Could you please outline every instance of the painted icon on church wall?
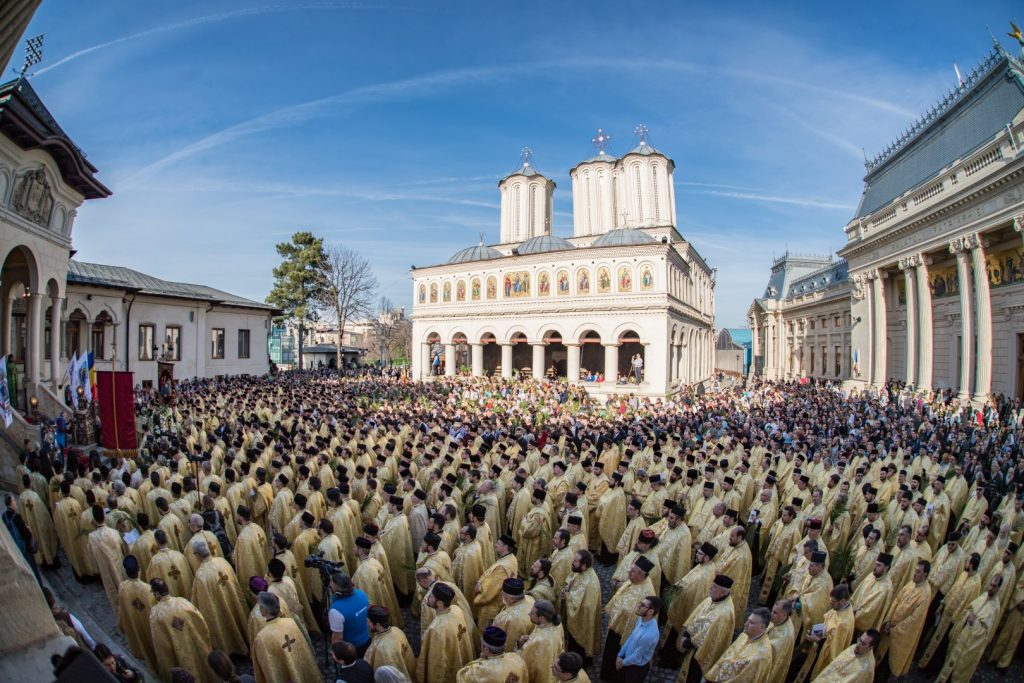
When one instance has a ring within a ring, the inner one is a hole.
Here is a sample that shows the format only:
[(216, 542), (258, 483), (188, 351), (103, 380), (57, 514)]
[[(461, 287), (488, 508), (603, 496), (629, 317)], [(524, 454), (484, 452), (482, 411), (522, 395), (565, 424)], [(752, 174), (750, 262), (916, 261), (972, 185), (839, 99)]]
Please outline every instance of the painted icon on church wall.
[(464, 302), (466, 298), (466, 284), (464, 280), (459, 280), (456, 286), (456, 301), (460, 302)]
[(645, 265), (640, 268), (640, 287), (641, 291), (649, 291), (653, 290), (654, 283), (653, 282), (653, 272), (651, 266)]
[(473, 278), (471, 284), (471, 297), (473, 301), (479, 301), (481, 297), (481, 282), (479, 278)]
[(577, 272), (577, 294), (581, 295), (590, 294), (590, 276), (588, 270), (582, 269)]
[(538, 296), (549, 296), (551, 292), (550, 283), (550, 274), (547, 272), (541, 272), (538, 277)]
[(497, 299), (497, 280), (495, 276), (488, 276), (486, 283), (486, 295), (487, 299)]
[(1024, 282), (1024, 248), (1020, 247), (1011, 248), (986, 254), (986, 269), (990, 286), (997, 287)]
[(562, 270), (557, 273), (557, 291), (558, 295), (568, 295), (570, 292), (569, 272)]
[(941, 298), (951, 296), (955, 296), (959, 294), (959, 282), (955, 260), (954, 262), (943, 266), (934, 268), (929, 271), (929, 276), (932, 298)]
[(434, 304), (438, 302), (438, 287), (436, 283), (430, 284), (430, 303)]
[(632, 292), (632, 272), (630, 267), (626, 266), (621, 266), (618, 271), (619, 292)]
[(446, 282), (443, 286), (443, 302), (447, 303), (451, 302), (452, 291), (450, 282)]
[(611, 290), (611, 280), (609, 268), (603, 266), (598, 268), (597, 275), (597, 279), (598, 293), (609, 293)]
[(505, 274), (503, 282), (503, 286), (504, 298), (523, 298), (529, 296), (530, 292), (530, 276), (528, 272), (521, 271)]
[(427, 293), (426, 286), (422, 284), (419, 287), (419, 292), (418, 297), (419, 303), (423, 304), (426, 303)]

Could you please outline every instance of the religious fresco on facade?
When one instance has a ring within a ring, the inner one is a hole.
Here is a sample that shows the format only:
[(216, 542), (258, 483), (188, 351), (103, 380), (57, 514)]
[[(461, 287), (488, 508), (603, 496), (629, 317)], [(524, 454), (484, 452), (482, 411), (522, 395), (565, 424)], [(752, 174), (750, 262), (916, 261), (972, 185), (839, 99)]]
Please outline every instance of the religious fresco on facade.
[(609, 268), (603, 266), (598, 268), (597, 275), (597, 289), (598, 293), (609, 293), (611, 290), (611, 277)]
[(957, 267), (955, 261), (950, 264), (929, 269), (929, 286), (931, 290), (931, 294), (933, 298), (941, 298), (951, 296), (957, 296), (959, 293), (959, 284), (957, 272)]
[(451, 302), (452, 290), (450, 281), (443, 284), (443, 293), (442, 297), (445, 304)]
[(551, 291), (550, 274), (547, 272), (541, 272), (538, 277), (538, 296), (544, 297), (550, 295)]
[(488, 276), (486, 283), (486, 295), (487, 299), (497, 299), (497, 280), (495, 276)]
[(522, 298), (530, 295), (530, 276), (528, 272), (522, 271), (517, 272), (505, 273), (503, 281), (503, 288), (504, 298)]
[(419, 293), (418, 297), (419, 303), (423, 304), (426, 303), (426, 296), (427, 298), (426, 290), (426, 286), (422, 284), (419, 287)]
[(568, 295), (570, 292), (570, 283), (568, 271), (562, 270), (557, 273), (557, 293), (561, 296)]
[(430, 284), (430, 303), (434, 304), (438, 302), (438, 287), (436, 283)]
[(471, 299), (474, 301), (479, 301), (481, 297), (481, 282), (479, 278), (473, 278), (471, 284)]
[(652, 291), (654, 286), (653, 277), (653, 272), (651, 266), (647, 265), (642, 265), (640, 271), (640, 291)]
[(466, 297), (466, 284), (464, 280), (459, 280), (456, 286), (456, 301), (461, 302), (465, 301)]
[(588, 270), (582, 269), (577, 272), (577, 294), (582, 295), (590, 293), (590, 276)]
[(621, 266), (618, 271), (619, 292), (632, 292), (632, 270), (627, 266)]
[(989, 282), (991, 287), (996, 287), (1024, 283), (1024, 247), (1018, 247), (987, 253), (986, 258), (986, 268)]

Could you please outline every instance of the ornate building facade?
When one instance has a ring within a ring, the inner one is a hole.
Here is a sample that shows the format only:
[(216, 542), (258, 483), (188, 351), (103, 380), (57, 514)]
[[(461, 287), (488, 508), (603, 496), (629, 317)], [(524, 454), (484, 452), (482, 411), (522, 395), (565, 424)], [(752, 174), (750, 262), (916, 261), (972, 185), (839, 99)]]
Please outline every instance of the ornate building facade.
[[(618, 159), (603, 150), (607, 135), (597, 132), (598, 154), (572, 168), (574, 235), (569, 239), (550, 234), (554, 182), (537, 171), (527, 150), (518, 169), (501, 180), (500, 244), (481, 244), (456, 252), (447, 263), (413, 269), (413, 372), (416, 377), (462, 372), (512, 377), (514, 373), (564, 377), (597, 393), (635, 393), (662, 397), (708, 379), (713, 368), (714, 272), (676, 228), (673, 182), (674, 162), (646, 142), (646, 130), (640, 127), (638, 145)], [(644, 361), (639, 372), (634, 368), (637, 355)]]
[[(1024, 71), (1020, 60), (997, 44), (977, 68), (898, 140), (867, 164), (864, 191), (856, 214), (845, 227), (847, 243), (838, 253), (846, 262), (849, 283), (845, 309), (849, 312), (849, 382), (856, 387), (880, 386), (892, 378), (922, 390), (953, 388), (961, 400), (983, 401), (994, 392), (1024, 398)], [(764, 374), (770, 376), (779, 330), (797, 322), (796, 306), (781, 303), (777, 317), (751, 315)]]

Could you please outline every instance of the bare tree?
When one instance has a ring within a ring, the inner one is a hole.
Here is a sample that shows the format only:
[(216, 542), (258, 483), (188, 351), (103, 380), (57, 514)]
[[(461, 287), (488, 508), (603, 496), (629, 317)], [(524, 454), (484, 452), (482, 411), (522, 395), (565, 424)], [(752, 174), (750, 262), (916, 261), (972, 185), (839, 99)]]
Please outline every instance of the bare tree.
[(395, 351), (403, 352), (402, 344), (404, 337), (405, 328), (409, 327), (409, 321), (405, 318), (403, 309), (395, 309), (389, 297), (383, 296), (380, 300), (377, 316), (372, 325), (374, 340), (381, 364), (386, 365), (395, 358)]
[(327, 286), (324, 290), (324, 306), (335, 315), (338, 326), (338, 335), (336, 341), (336, 363), (339, 370), (343, 367), (342, 345), (347, 322), (359, 316), (367, 315), (371, 311), (374, 294), (377, 287), (377, 281), (367, 260), (356, 251), (338, 245), (327, 248), (327, 261), (326, 274)]

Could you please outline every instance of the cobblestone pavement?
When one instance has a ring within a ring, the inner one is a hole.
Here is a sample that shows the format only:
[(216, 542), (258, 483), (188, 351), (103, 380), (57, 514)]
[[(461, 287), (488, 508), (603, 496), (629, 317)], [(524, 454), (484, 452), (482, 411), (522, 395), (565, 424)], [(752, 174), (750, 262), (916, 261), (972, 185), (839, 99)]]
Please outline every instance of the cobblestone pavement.
[[(111, 611), (100, 582), (84, 585), (75, 580), (67, 560), (63, 557), (62, 566), (58, 571), (44, 571), (43, 576), (57, 596), (59, 602), (79, 618), (97, 642), (105, 642), (117, 652), (127, 655), (141, 671), (146, 671), (145, 664), (133, 659), (127, 651), (127, 641), (116, 628), (116, 617)], [(1005, 676), (986, 664), (980, 667), (972, 680), (981, 683), (1004, 683), (1008, 681), (1024, 681), (1024, 663), (1019, 656)], [(418, 619), (414, 618), (409, 608), (404, 608), (405, 632), (413, 648), (418, 651), (420, 644)], [(333, 665), (324, 664), (324, 643), (322, 638), (314, 636), (314, 646), (317, 659), (326, 680), (334, 681), (335, 671)], [(678, 670), (653, 667), (647, 679), (651, 683), (674, 683)], [(611, 597), (611, 578), (614, 566), (605, 567), (598, 564), (596, 569), (601, 581), (603, 603)], [(915, 669), (903, 680), (924, 683), (934, 679)], [(600, 664), (596, 657), (595, 662), (588, 670), (591, 680), (598, 681)], [(751, 590), (751, 606), (761, 587), (755, 577)], [(235, 660), (242, 672), (251, 672), (251, 666), (248, 661)], [(607, 628), (606, 619), (603, 619), (602, 630)]]

